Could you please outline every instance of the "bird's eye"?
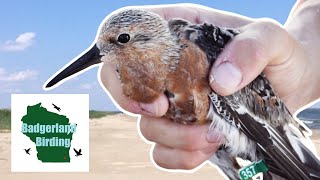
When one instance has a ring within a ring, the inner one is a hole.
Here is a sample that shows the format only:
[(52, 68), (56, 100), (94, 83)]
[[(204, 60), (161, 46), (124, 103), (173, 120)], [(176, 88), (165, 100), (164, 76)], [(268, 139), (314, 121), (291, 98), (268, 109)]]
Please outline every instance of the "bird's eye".
[(124, 34), (120, 34), (118, 37), (118, 42), (122, 43), (126, 43), (129, 42), (130, 38), (130, 35), (125, 33)]

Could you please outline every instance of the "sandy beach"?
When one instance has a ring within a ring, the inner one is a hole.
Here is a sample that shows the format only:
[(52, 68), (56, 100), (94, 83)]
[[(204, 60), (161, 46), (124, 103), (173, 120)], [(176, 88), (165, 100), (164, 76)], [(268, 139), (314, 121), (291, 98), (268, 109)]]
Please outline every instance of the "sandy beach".
[[(72, 179), (83, 180), (88, 179), (131, 180), (142, 180), (146, 179), (161, 180), (185, 180), (208, 179), (223, 179), (216, 169), (207, 164), (195, 173), (177, 173), (167, 172), (157, 169), (150, 160), (149, 153), (151, 145), (144, 142), (140, 137), (137, 131), (137, 123), (136, 118), (122, 114), (112, 115), (103, 118), (90, 120), (90, 173), (10, 173), (10, 156), (10, 138), (11, 140), (10, 132), (0, 132), (0, 179), (7, 180), (17, 180), (24, 179), (41, 180)], [(319, 154), (320, 146), (320, 131), (314, 131), (312, 138), (316, 146)]]

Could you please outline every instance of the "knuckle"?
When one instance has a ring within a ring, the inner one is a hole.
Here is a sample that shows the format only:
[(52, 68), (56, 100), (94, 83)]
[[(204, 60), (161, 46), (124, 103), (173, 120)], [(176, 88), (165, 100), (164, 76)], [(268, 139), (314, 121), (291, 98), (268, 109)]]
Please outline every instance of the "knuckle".
[(163, 151), (164, 151), (163, 147), (160, 146), (162, 145), (156, 144), (153, 150), (152, 155), (152, 156), (154, 163), (160, 167), (168, 169), (170, 169), (170, 168), (174, 162), (173, 163), (171, 159), (168, 160), (166, 156), (162, 155), (164, 154)]
[(160, 151), (158, 146), (156, 145), (154, 149), (153, 148), (152, 156), (154, 161), (158, 166), (163, 167), (164, 167), (161, 162), (162, 157), (161, 159), (160, 154), (162, 154), (158, 152)]
[(259, 19), (256, 23), (258, 26), (259, 27), (263, 29), (272, 29), (270, 30), (274, 29), (277, 30), (281, 29), (280, 24), (276, 21), (272, 19), (268, 18), (261, 18), (263, 19)]
[(251, 36), (242, 36), (236, 37), (235, 43), (234, 41), (236, 47), (246, 48), (250, 47), (251, 48), (255, 48), (259, 46), (260, 46), (261, 43), (258, 38), (255, 35)]
[[(199, 151), (191, 151), (193, 152), (175, 149), (164, 149), (161, 145), (157, 144), (153, 150), (152, 154), (154, 163), (163, 168), (172, 169), (179, 169), (190, 170), (195, 168), (200, 165), (203, 161), (200, 154), (199, 155)], [(170, 154), (170, 156), (167, 155)], [(171, 158), (174, 157), (176, 158)]]
[(286, 32), (278, 22), (272, 19), (266, 18), (264, 18), (258, 21), (257, 22), (258, 29), (262, 31), (261, 32), (267, 35), (277, 36), (278, 35), (282, 35)]
[[(257, 32), (260, 32), (259, 38), (261, 42), (264, 46), (262, 50), (260, 50), (260, 54), (266, 57), (270, 60), (280, 58), (280, 59), (288, 55), (288, 52), (292, 52), (287, 50), (292, 48), (292, 39), (288, 32), (283, 28), (283, 26), (276, 21), (271, 19), (270, 19), (265, 18), (257, 22), (258, 26), (258, 28)], [(279, 46), (277, 47), (279, 48), (275, 48), (275, 45)], [(261, 53), (263, 51), (266, 53)]]
[(251, 60), (257, 61), (261, 61), (265, 60), (265, 44), (259, 35), (252, 34), (252, 36), (239, 36), (234, 43), (235, 43), (235, 46), (233, 47), (236, 47), (238, 52), (245, 52), (246, 56), (246, 57), (250, 57)]
[(151, 133), (149, 131), (148, 125), (149, 121), (145, 118), (147, 117), (142, 116), (139, 124), (140, 131), (143, 137), (150, 141), (152, 141)]
[(181, 169), (190, 170), (195, 168), (201, 164), (202, 162), (200, 157), (199, 156), (197, 152), (193, 152), (186, 158), (184, 158), (180, 160), (180, 165)]

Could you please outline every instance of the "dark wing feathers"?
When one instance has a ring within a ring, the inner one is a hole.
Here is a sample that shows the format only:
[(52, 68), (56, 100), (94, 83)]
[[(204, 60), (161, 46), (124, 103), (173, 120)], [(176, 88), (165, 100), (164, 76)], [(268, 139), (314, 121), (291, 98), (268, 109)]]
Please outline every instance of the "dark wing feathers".
[[(305, 169), (303, 164), (296, 158), (298, 157), (289, 144), (280, 136), (278, 131), (270, 126), (261, 123), (257, 121), (251, 116), (247, 113), (243, 114), (238, 113), (225, 103), (220, 103), (220, 106), (227, 106), (225, 107), (218, 107), (213, 97), (218, 95), (213, 92), (210, 96), (212, 101), (214, 101), (217, 114), (221, 114), (225, 119), (225, 117), (221, 111), (226, 108), (231, 115), (231, 118), (228, 120), (233, 120), (233, 124), (240, 124), (237, 125), (244, 134), (252, 140), (258, 143), (259, 149), (264, 152), (264, 154), (268, 160), (265, 162), (272, 162), (272, 167), (273, 167), (270, 171), (276, 170), (277, 175), (284, 175), (290, 179), (294, 177), (297, 179), (308, 179), (307, 177), (308, 171)], [(278, 172), (279, 167), (282, 167), (282, 173), (280, 174)], [(218, 101), (225, 101), (221, 97)], [(298, 170), (295, 174), (293, 170), (294, 169)]]
[[(241, 130), (246, 134), (247, 129), (256, 137), (252, 139), (258, 144), (260, 149), (265, 152), (266, 156), (265, 157), (269, 159), (267, 162), (273, 161), (271, 172), (272, 172), (285, 177), (289, 179), (311, 179), (311, 174), (315, 174), (313, 168), (318, 169), (320, 166), (312, 167), (306, 166), (311, 162), (301, 162), (300, 158), (292, 146), (283, 128), (287, 124), (292, 124), (299, 128), (301, 127), (294, 120), (285, 106), (275, 94), (267, 79), (261, 74), (251, 83), (233, 96), (239, 96), (240, 101), (239, 103), (247, 108), (248, 112), (243, 114), (237, 113), (241, 122)], [(258, 124), (257, 120), (252, 118), (252, 114), (256, 115), (265, 124)], [(302, 153), (304, 157), (309, 156), (315, 157), (311, 151)], [(262, 144), (267, 137), (272, 141), (267, 144)], [(277, 171), (273, 172), (276, 168), (281, 169), (282, 174), (279, 174)], [(318, 162), (317, 158), (313, 158), (309, 160)], [(300, 142), (299, 146), (303, 149), (304, 145)], [(243, 126), (248, 127), (244, 132), (243, 130)], [(263, 129), (267, 130), (267, 132), (261, 130)], [(252, 124), (255, 124), (253, 128)]]
[[(221, 113), (225, 108), (231, 116), (228, 121), (232, 120), (231, 124), (235, 124), (243, 133), (253, 141), (257, 142), (259, 148), (264, 154), (267, 160), (265, 161), (271, 165), (270, 171), (279, 175), (286, 177), (290, 179), (310, 179), (309, 174), (303, 163), (299, 160), (297, 155), (292, 148), (282, 137), (278, 131), (270, 126), (261, 123), (257, 121), (251, 116), (247, 113), (243, 114), (238, 113), (225, 103), (220, 103), (218, 108), (215, 103), (216, 112), (226, 118), (225, 113)], [(215, 93), (210, 94), (211, 100), (214, 100)], [(221, 97), (220, 101), (225, 101)], [(281, 173), (279, 173), (279, 168), (280, 170)], [(224, 106), (226, 107), (219, 107)]]
[(209, 24), (211, 25), (204, 23), (206, 24), (201, 25), (197, 25), (191, 26), (191, 29), (193, 29), (197, 32), (198, 36), (197, 37), (194, 41), (202, 50), (206, 52), (208, 60), (212, 65), (218, 56), (222, 51), (229, 40), (230, 40), (237, 34), (238, 34), (235, 30), (229, 29), (223, 29), (216, 26)]
[[(220, 97), (214, 93), (210, 95), (213, 104), (218, 102), (212, 99), (219, 97), (219, 104), (215, 104), (216, 111), (232, 124), (236, 126), (252, 140), (258, 144), (259, 151), (262, 151), (268, 164), (270, 165), (270, 171), (284, 177), (291, 179), (311, 179), (314, 173), (311, 169), (306, 167), (301, 161), (285, 135), (282, 125), (286, 123), (292, 123), (301, 130), (305, 130), (295, 122), (290, 113), (282, 102), (275, 94), (270, 84), (262, 73), (251, 83), (246, 87), (241, 90), (241, 92), (227, 97)], [(186, 35), (188, 39), (195, 42), (207, 55), (208, 60), (212, 65), (229, 40), (239, 33), (234, 30), (220, 28), (216, 26), (206, 24), (200, 25), (190, 25), (186, 27), (188, 23), (180, 23), (185, 29)], [(319, 162), (311, 152), (301, 144), (303, 151), (303, 155), (308, 154), (314, 162), (319, 167)], [(248, 112), (237, 112), (235, 108), (240, 105), (244, 105)], [(255, 118), (259, 118), (264, 122), (260, 122), (252, 116), (252, 114), (257, 115)], [(197, 34), (195, 39), (193, 33)], [(221, 106), (218, 109), (217, 105)], [(317, 175), (313, 176), (319, 178)]]
[(315, 179), (320, 179), (320, 162), (319, 162), (317, 157), (306, 147), (302, 144), (299, 144), (299, 145), (301, 148), (302, 154), (304, 155), (306, 163), (305, 164), (308, 169), (310, 173), (310, 176), (314, 178)]
[(238, 33), (236, 30), (230, 29), (226, 29), (220, 28), (211, 24), (195, 25), (191, 25), (191, 23), (187, 21), (180, 19), (174, 18), (176, 19), (173, 19), (168, 22), (169, 28), (175, 35), (180, 36), (182, 31), (184, 36), (186, 36), (185, 39), (187, 39), (195, 43), (207, 54), (207, 58), (210, 63), (211, 65), (224, 48), (228, 41), (232, 39)]
[[(273, 163), (274, 168), (270, 170), (271, 172), (278, 167), (285, 173), (287, 178), (291, 179), (292, 174), (294, 179), (303, 179), (320, 178), (319, 173), (320, 163), (316, 156), (300, 142), (305, 138), (304, 132), (308, 132), (308, 129), (306, 129), (294, 120), (292, 116), (280, 99), (280, 98), (276, 96), (270, 84), (263, 74), (260, 74), (255, 80), (242, 90), (239, 96), (244, 95), (244, 97), (239, 98), (247, 101), (239, 102), (246, 107), (250, 113), (256, 115), (267, 123), (263, 125), (268, 131), (268, 135), (272, 141), (272, 146), (259, 146), (267, 154), (266, 158), (269, 158), (268, 162), (270, 163), (270, 158)], [(298, 129), (299, 129), (302, 136), (300, 140), (296, 135), (296, 139), (290, 139), (297, 143), (303, 157), (306, 160), (303, 162), (292, 146), (290, 141), (284, 129), (284, 126), (289, 124), (293, 125)], [(242, 121), (253, 117), (246, 113), (247, 114), (239, 114), (239, 117)], [(254, 140), (259, 144), (260, 140)], [(261, 99), (261, 103), (256, 99)], [(281, 174), (274, 172), (279, 175)]]

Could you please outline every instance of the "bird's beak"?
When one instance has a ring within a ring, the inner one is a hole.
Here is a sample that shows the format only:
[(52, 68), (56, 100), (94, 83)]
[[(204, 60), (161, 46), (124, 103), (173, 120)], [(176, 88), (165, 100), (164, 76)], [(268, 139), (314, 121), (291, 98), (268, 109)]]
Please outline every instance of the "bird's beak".
[(50, 81), (45, 87), (45, 88), (49, 88), (53, 86), (62, 80), (68, 77), (85, 69), (95, 64), (101, 63), (101, 59), (102, 55), (100, 55), (100, 51), (97, 47), (95, 43), (94, 46), (81, 56), (77, 59), (70, 65), (64, 69), (57, 75), (52, 79)]

